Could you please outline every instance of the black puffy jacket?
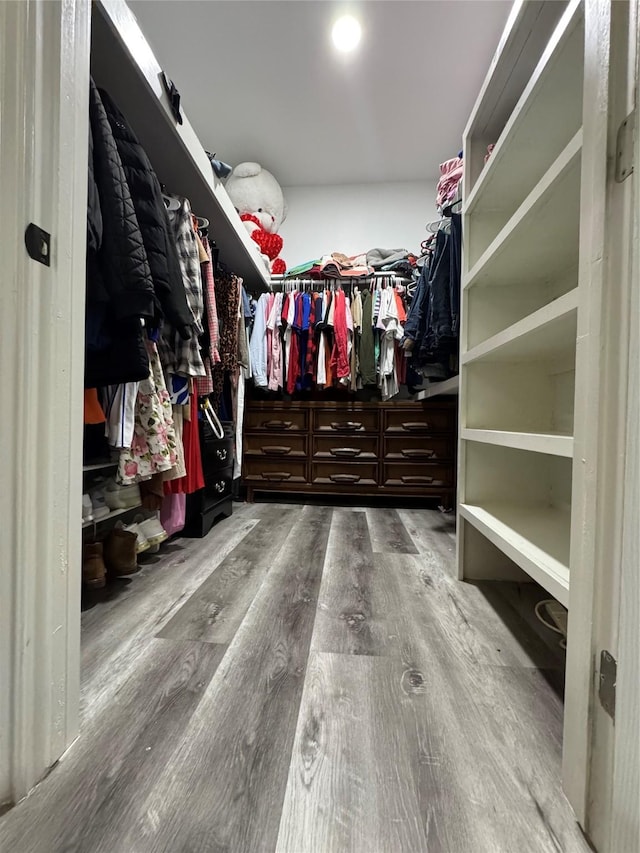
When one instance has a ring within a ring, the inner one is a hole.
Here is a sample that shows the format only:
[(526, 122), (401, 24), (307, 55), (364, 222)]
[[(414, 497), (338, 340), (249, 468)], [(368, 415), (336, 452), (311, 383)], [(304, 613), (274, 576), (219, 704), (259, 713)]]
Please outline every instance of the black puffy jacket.
[(106, 91), (100, 89), (100, 95), (107, 115), (130, 190), (150, 267), (156, 299), (162, 315), (184, 340), (190, 337), (193, 318), (188, 305), (174, 238), (170, 229), (167, 211), (163, 201), (160, 183), (146, 153), (125, 118)]
[[(104, 288), (108, 296), (110, 309), (115, 319), (152, 318), (154, 313), (153, 298), (153, 283), (141, 232), (124, 170), (104, 107), (97, 89), (91, 79), (89, 108), (93, 175), (96, 192), (89, 192), (89, 235), (100, 233), (97, 212), (90, 209), (99, 198), (102, 242), (96, 254)], [(91, 302), (93, 282), (89, 280), (87, 284), (87, 295)]]

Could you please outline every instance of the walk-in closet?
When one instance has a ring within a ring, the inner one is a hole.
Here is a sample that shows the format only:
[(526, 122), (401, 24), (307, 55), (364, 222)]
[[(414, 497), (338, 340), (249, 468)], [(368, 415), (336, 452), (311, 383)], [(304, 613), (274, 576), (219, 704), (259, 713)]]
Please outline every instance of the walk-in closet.
[(638, 853), (640, 849), (640, 646), (638, 394), (639, 377), (637, 88), (640, 63), (638, 0), (516, 0), (326, 3), (124, 0), (0, 2), (0, 184), (3, 188), (0, 335), (8, 410), (2, 421), (4, 534), (0, 539), (0, 850), (15, 853), (345, 853)]

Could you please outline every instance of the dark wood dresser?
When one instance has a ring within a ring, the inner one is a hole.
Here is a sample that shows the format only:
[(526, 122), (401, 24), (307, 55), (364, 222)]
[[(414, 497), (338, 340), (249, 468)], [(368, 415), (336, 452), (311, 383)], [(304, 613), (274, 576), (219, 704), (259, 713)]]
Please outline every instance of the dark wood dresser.
[(247, 400), (244, 423), (243, 481), (247, 491), (247, 499), (252, 502), (255, 492), (277, 492), (381, 496), (437, 498), (447, 507), (453, 506), (455, 497), (456, 411), (454, 402), (391, 403), (297, 402)]

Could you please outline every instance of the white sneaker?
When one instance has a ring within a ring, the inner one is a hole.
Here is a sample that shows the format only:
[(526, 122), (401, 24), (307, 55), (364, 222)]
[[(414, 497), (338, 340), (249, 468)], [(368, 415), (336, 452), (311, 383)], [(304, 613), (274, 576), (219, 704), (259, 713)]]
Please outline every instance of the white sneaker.
[(82, 499), (82, 522), (86, 523), (94, 520), (92, 502), (89, 494), (83, 494)]
[(129, 508), (133, 508), (141, 504), (141, 498), (140, 489), (138, 484), (124, 485), (119, 485), (112, 479), (106, 482), (105, 491), (105, 501), (107, 506), (112, 510)]
[(158, 545), (168, 539), (168, 535), (157, 518), (152, 517), (139, 523), (138, 526), (143, 532), (151, 546)]
[(89, 495), (93, 509), (93, 520), (98, 521), (107, 517), (111, 512), (105, 501), (105, 491), (104, 486), (96, 486), (89, 490)]

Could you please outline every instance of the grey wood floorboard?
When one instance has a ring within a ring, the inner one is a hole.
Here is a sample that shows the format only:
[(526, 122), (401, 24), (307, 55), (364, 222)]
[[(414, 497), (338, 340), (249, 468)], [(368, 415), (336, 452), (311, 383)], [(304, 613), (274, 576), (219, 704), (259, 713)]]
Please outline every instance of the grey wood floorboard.
[(189, 540), (184, 539), (169, 543), (170, 555), (165, 554), (159, 562), (148, 565), (132, 578), (122, 594), (82, 613), (82, 717), (94, 716), (105, 703), (111, 702), (121, 683), (138, 665), (138, 656), (142, 647), (165, 623), (202, 582), (246, 537), (258, 522), (253, 519), (236, 519), (232, 517), (214, 527), (207, 539)]
[[(332, 509), (307, 506), (289, 532), (284, 544), (203, 699), (183, 735), (180, 744), (146, 802), (141, 802), (138, 815), (124, 828), (125, 832), (114, 852), (151, 851), (206, 853), (272, 851), (275, 846), (288, 772), (331, 519)], [(283, 537), (288, 524), (283, 520)]]
[(365, 512), (345, 512), (341, 509), (334, 509), (333, 517), (312, 642), (312, 649), (318, 651), (364, 655), (384, 654), (386, 647), (386, 633), (388, 629), (388, 615), (387, 588), (376, 581), (372, 550)]
[(430, 602), (440, 626), (439, 636), (444, 638), (472, 663), (512, 666), (529, 666), (550, 669), (563, 666), (562, 657), (542, 639), (537, 631), (532, 630), (500, 596), (498, 589), (502, 584), (461, 583), (456, 579), (455, 545), (447, 534), (451, 524), (450, 516), (434, 511), (414, 511), (400, 510), (399, 513), (420, 553), (416, 561), (402, 561), (404, 577), (415, 595)]
[(172, 643), (152, 639), (139, 657), (137, 670), (121, 687), (109, 712), (85, 721), (82, 737), (65, 755), (60, 763), (29, 797), (8, 813), (0, 824), (0, 850), (13, 853), (85, 853), (98, 850), (111, 851), (117, 849), (119, 828), (134, 803), (149, 792), (177, 745), (176, 734), (186, 726), (223, 656), (224, 647), (197, 643)]
[[(275, 507), (268, 507), (248, 536), (229, 553), (218, 567), (217, 571), (209, 576), (166, 624), (157, 636), (168, 639), (187, 639), (218, 643), (228, 643), (232, 640), (259, 588), (284, 542), (279, 523), (283, 511)], [(302, 513), (302, 508), (291, 508), (289, 514), (289, 523), (294, 525)]]
[(402, 521), (397, 510), (388, 508), (367, 508), (366, 512), (373, 552), (404, 554), (417, 554), (418, 550)]

